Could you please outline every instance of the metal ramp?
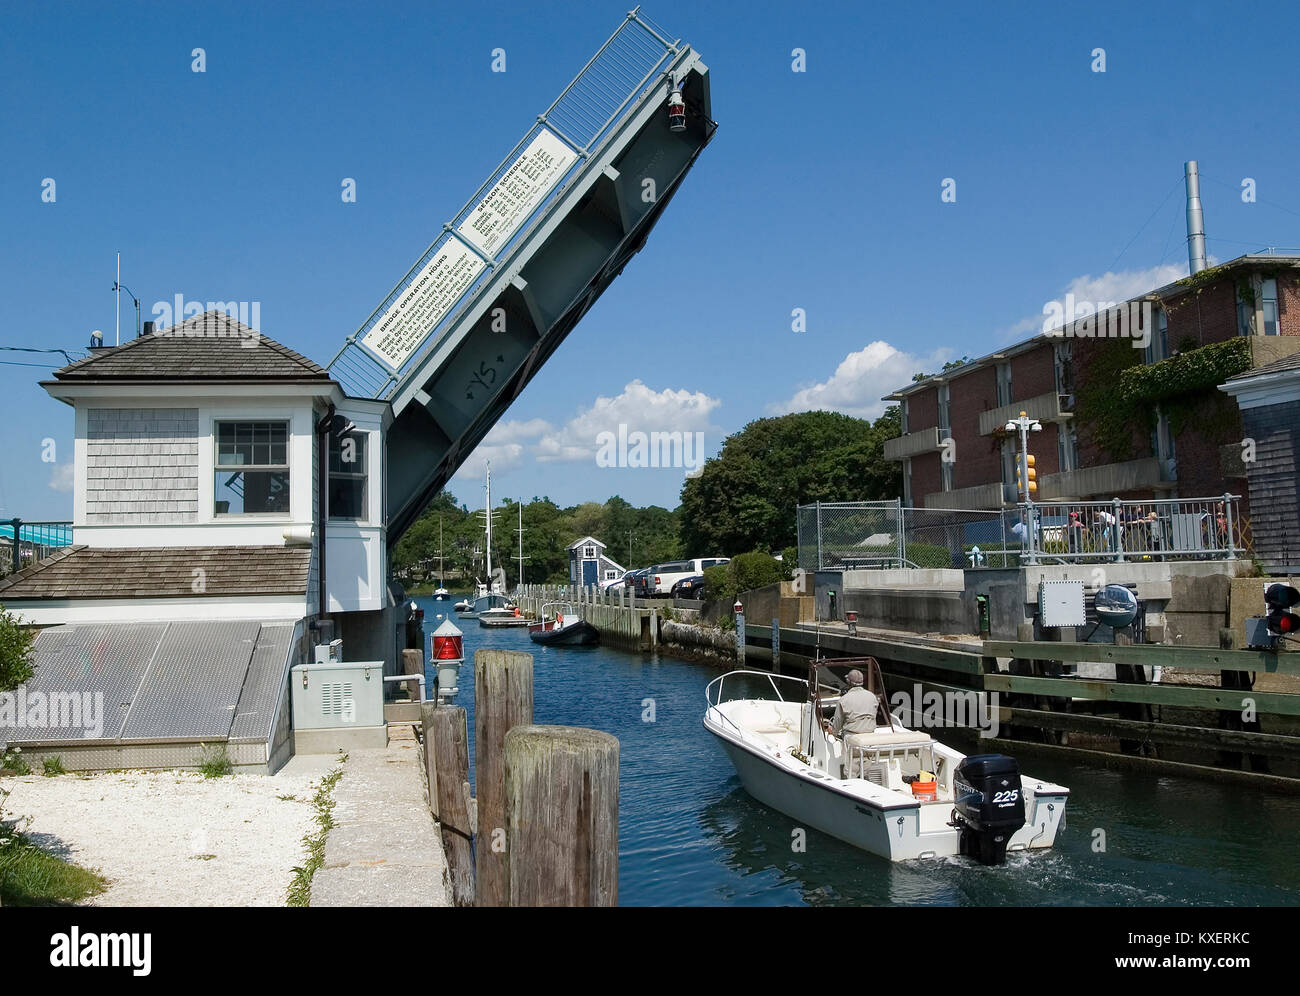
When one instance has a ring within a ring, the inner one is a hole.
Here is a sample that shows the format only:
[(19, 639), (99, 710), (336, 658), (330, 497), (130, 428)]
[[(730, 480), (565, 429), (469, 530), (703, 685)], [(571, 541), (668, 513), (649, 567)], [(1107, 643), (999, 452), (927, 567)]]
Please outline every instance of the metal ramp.
[(42, 757), (59, 756), (69, 770), (195, 766), (209, 747), (224, 743), (233, 763), (275, 770), (289, 754), (288, 665), (299, 628), (291, 621), (265, 622), (226, 620), (206, 622), (100, 623), (63, 625), (39, 631), (33, 651), (34, 676), (20, 689), (0, 702), (0, 742), (21, 746), (33, 764)]
[[(389, 430), (385, 496), (388, 544), (396, 542), (636, 252), (717, 127), (711, 119), (708, 71), (696, 52), (649, 21), (637, 7), (462, 208), (328, 365), (349, 396), (389, 400), (395, 419)], [(684, 130), (671, 130), (667, 105), (674, 84), (680, 87), (686, 110)]]

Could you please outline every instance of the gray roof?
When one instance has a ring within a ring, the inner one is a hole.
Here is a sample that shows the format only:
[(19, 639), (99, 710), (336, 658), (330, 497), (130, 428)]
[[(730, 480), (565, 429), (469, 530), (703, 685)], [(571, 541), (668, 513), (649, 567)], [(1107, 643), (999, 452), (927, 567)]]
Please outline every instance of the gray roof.
[(113, 381), (319, 382), (329, 383), (330, 373), (312, 361), (216, 309), (148, 335), (142, 335), (119, 346), (93, 349), (90, 356), (55, 371), (53, 383)]
[(1300, 351), (1258, 367), (1250, 369), (1228, 378), (1228, 382), (1238, 381), (1265, 375), (1300, 369)]
[[(305, 547), (236, 547), (93, 548), (82, 546), (69, 547), (0, 581), (0, 602), (58, 599), (154, 598), (288, 594), (305, 595), (311, 550)], [(197, 580), (202, 579), (201, 590), (195, 591)]]

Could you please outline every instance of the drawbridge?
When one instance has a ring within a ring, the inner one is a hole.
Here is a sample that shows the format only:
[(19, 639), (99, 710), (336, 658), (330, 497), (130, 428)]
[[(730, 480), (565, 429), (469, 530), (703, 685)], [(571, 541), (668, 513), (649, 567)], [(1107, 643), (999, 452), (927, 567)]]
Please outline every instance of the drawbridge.
[(711, 118), (708, 70), (695, 51), (651, 22), (636, 8), (511, 151), (329, 363), (330, 372), (349, 396), (389, 401), (395, 418), (387, 434), (385, 513), (390, 546), (400, 538), (646, 240), (652, 228), (717, 127)]

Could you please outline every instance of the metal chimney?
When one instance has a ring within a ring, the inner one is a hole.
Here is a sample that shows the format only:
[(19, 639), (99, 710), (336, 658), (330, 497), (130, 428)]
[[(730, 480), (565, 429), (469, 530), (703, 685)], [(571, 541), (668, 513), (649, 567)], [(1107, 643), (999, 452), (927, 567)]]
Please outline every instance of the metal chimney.
[(1202, 206), (1199, 192), (1199, 180), (1198, 165), (1196, 161), (1187, 161), (1185, 165), (1185, 176), (1187, 209), (1187, 231), (1190, 274), (1196, 274), (1207, 267)]

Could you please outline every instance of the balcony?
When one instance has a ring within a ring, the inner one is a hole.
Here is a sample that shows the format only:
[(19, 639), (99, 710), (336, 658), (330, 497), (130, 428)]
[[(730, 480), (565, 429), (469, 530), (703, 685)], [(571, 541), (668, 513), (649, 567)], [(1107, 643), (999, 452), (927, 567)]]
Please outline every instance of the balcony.
[(885, 441), (884, 446), (884, 455), (887, 460), (900, 461), (920, 454), (942, 450), (943, 440), (950, 434), (950, 430), (933, 426), (922, 429)]
[(1071, 399), (1071, 395), (1060, 395), (1054, 392), (1039, 395), (1035, 397), (1011, 403), (979, 414), (979, 434), (989, 435), (1012, 419), (1018, 417), (1022, 411), (1030, 418), (1047, 423), (1058, 423), (1071, 419), (1074, 415), (1063, 407), (1062, 399)]
[(1108, 464), (1048, 475), (1039, 480), (1038, 498), (1042, 500), (1081, 500), (1093, 497), (1112, 498), (1128, 492), (1144, 490), (1166, 490), (1174, 484), (1164, 473), (1159, 459), (1152, 457), (1127, 462)]
[(991, 483), (966, 488), (929, 493), (924, 496), (923, 505), (927, 508), (985, 510), (996, 510), (1002, 508), (1004, 489), (1001, 483)]

